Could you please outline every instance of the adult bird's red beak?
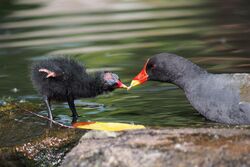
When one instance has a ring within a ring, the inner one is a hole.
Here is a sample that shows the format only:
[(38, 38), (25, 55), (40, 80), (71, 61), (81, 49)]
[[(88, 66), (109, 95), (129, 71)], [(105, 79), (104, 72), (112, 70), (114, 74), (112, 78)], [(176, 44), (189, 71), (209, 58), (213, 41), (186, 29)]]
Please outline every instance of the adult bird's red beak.
[(130, 86), (127, 88), (128, 90), (133, 87), (138, 85), (142, 84), (148, 80), (148, 75), (146, 71), (147, 64), (149, 60), (150, 59), (148, 59), (145, 64), (143, 68), (139, 74), (135, 77), (133, 79), (131, 82)]

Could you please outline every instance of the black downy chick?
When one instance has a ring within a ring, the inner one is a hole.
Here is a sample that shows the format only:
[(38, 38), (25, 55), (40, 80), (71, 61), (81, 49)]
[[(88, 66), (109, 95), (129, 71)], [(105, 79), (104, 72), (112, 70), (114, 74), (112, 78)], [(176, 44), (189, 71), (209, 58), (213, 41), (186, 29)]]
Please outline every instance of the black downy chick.
[(31, 78), (33, 84), (36, 89), (42, 96), (46, 104), (48, 111), (48, 116), (51, 120), (53, 119), (51, 109), (51, 101), (60, 101), (62, 102), (67, 101), (70, 109), (71, 109), (73, 119), (77, 119), (78, 115), (75, 108), (74, 100), (80, 98), (85, 98), (94, 97), (101, 94), (115, 90), (117, 88), (126, 88), (126, 86), (122, 83), (117, 75), (111, 72), (98, 72), (93, 75), (89, 75), (86, 71), (85, 67), (76, 61), (72, 59), (66, 58), (60, 57), (62, 58), (52, 58), (44, 60), (40, 60), (32, 65)]

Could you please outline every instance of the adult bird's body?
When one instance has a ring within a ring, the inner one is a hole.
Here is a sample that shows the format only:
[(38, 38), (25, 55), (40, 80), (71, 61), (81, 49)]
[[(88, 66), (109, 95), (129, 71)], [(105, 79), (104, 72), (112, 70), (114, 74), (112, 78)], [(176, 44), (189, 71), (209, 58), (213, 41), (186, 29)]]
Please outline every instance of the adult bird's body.
[(39, 61), (33, 64), (32, 68), (31, 77), (34, 86), (38, 91), (42, 95), (48, 109), (48, 115), (51, 120), (52, 118), (51, 107), (50, 102), (54, 100), (55, 101), (67, 101), (72, 113), (73, 119), (78, 117), (75, 107), (74, 100), (80, 98), (85, 98), (94, 97), (98, 95), (103, 93), (112, 91), (117, 88), (124, 87), (126, 86), (121, 82), (116, 74), (109, 72), (98, 72), (93, 75), (89, 75), (86, 71), (85, 67), (76, 61), (72, 59), (66, 58), (52, 58)]
[(224, 74), (213, 74), (208, 72), (185, 58), (173, 54), (165, 53), (161, 53), (150, 58), (145, 65), (143, 69), (133, 80), (130, 87), (137, 85), (149, 80), (172, 83), (183, 89), (188, 100), (195, 109), (208, 119), (214, 121), (229, 124), (250, 124), (250, 75), (246, 73)]

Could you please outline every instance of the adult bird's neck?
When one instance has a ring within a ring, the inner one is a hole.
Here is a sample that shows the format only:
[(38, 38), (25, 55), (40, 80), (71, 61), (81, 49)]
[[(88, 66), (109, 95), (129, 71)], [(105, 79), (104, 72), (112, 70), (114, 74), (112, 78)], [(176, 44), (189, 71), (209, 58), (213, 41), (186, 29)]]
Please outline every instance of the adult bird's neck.
[(179, 61), (183, 61), (182, 66), (176, 66), (174, 72), (173, 76), (174, 76), (171, 81), (173, 83), (179, 87), (185, 90), (186, 89), (194, 83), (197, 78), (205, 77), (208, 73), (205, 69), (202, 68), (197, 65), (186, 59), (182, 59)]

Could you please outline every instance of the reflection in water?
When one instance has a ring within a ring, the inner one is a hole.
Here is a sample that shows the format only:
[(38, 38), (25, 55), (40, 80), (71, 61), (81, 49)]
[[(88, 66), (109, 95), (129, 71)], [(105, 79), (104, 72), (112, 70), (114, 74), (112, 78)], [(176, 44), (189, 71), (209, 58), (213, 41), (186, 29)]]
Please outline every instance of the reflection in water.
[[(61, 0), (41, 0), (37, 1), (27, 0), (19, 0), (8, 7), (9, 11), (1, 17), (0, 34), (0, 63), (0, 96), (10, 96), (40, 103), (37, 96), (32, 87), (29, 77), (29, 67), (33, 59), (43, 56), (52, 56), (58, 54), (67, 54), (87, 64), (91, 71), (109, 69), (119, 74), (123, 82), (129, 83), (131, 79), (141, 68), (148, 57), (160, 52), (172, 52), (185, 57), (213, 72), (249, 72), (250, 61), (249, 56), (249, 21), (250, 14), (247, 7), (249, 2), (244, 3), (233, 1), (203, 1), (195, 0), (191, 2), (183, 0), (175, 1), (150, 0), (146, 1), (138, 0), (130, 1), (96, 0), (92, 1), (82, 0), (73, 1)], [(170, 84), (153, 83), (128, 91), (118, 90), (113, 93), (105, 95), (92, 99), (76, 100), (77, 110), (81, 116), (80, 120), (123, 122), (142, 124), (149, 126), (203, 126), (217, 125), (205, 120), (189, 104), (182, 91)], [(69, 125), (71, 121), (70, 112), (66, 105), (57, 102), (58, 107), (53, 111), (57, 121)], [(23, 131), (28, 130), (22, 127), (22, 122), (34, 123), (29, 115), (22, 115), (15, 118)], [(8, 121), (0, 119), (1, 125), (11, 129), (12, 125)], [(39, 132), (44, 126), (40, 121), (37, 125)], [(30, 136), (42, 134), (33, 131)]]

